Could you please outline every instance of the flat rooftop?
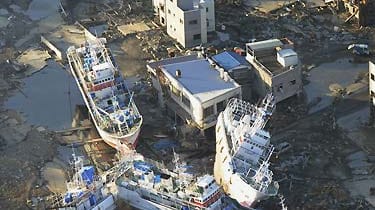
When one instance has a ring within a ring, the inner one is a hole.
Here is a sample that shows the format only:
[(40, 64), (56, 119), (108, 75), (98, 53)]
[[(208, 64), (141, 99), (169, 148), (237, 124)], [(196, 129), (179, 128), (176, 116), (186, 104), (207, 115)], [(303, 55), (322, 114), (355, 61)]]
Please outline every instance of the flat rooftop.
[[(178, 62), (160, 66), (160, 67), (164, 73), (169, 79), (177, 81), (180, 85), (197, 98), (202, 102), (207, 101), (233, 90), (239, 88), (239, 85), (233, 80), (224, 81), (224, 80), (220, 78), (220, 72), (212, 68), (210, 64), (206, 59), (197, 58), (194, 60)], [(181, 74), (181, 77), (175, 78), (176, 70), (180, 70)], [(175, 58), (179, 60), (183, 60), (183, 58)]]
[(277, 56), (276, 49), (274, 52), (270, 52), (266, 54), (264, 54), (260, 57), (256, 57), (256, 61), (258, 62), (268, 69), (272, 74), (277, 75), (285, 71), (289, 70), (289, 67), (283, 67), (277, 60)]

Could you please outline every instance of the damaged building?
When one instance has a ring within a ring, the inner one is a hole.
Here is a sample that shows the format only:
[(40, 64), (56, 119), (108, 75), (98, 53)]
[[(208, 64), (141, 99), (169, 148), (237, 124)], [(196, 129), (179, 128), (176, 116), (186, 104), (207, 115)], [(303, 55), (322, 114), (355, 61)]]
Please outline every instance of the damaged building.
[(242, 99), (244, 100), (251, 101), (252, 99), (253, 87), (255, 76), (250, 64), (245, 57), (238, 54), (234, 52), (229, 51), (225, 51), (216, 55), (215, 55), (210, 58), (216, 65), (222, 68), (226, 72), (241, 86), (242, 94)]
[(214, 126), (215, 126), (218, 114), (223, 111), (229, 99), (234, 97), (241, 98), (241, 86), (231, 78), (227, 72), (213, 63), (212, 60), (196, 55), (190, 55), (179, 57), (171, 58), (149, 63), (147, 66), (148, 71), (151, 75), (153, 85), (158, 92), (158, 97), (162, 106), (166, 106), (167, 110), (171, 110), (185, 122), (203, 131)]
[(184, 47), (192, 47), (201, 44), (207, 43), (207, 33), (215, 31), (215, 13), (214, 0), (153, 0), (154, 11), (158, 17), (160, 24), (166, 27), (168, 35), (175, 39)]
[(354, 17), (357, 19), (359, 25), (364, 27), (368, 26), (375, 25), (375, 13), (373, 12), (375, 8), (375, 3), (374, 1), (366, 0), (344, 0), (341, 2), (343, 2), (345, 9), (350, 15), (347, 19), (346, 22), (347, 22)]
[(246, 59), (253, 67), (258, 79), (256, 86), (257, 91), (261, 97), (272, 91), (275, 97), (277, 102), (281, 101), (302, 92), (302, 84), (301, 65), (300, 65), (297, 53), (293, 50), (294, 46), (293, 42), (285, 38), (283, 39), (274, 39), (250, 43), (246, 44)]

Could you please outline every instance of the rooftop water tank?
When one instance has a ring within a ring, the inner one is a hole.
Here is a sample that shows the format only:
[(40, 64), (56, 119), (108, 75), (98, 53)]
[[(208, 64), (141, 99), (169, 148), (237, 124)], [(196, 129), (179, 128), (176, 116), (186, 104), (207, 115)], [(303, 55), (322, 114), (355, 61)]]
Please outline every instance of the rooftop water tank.
[(294, 50), (290, 49), (282, 49), (278, 51), (277, 52), (277, 61), (284, 67), (286, 67), (296, 65), (298, 64), (298, 56), (296, 52)]

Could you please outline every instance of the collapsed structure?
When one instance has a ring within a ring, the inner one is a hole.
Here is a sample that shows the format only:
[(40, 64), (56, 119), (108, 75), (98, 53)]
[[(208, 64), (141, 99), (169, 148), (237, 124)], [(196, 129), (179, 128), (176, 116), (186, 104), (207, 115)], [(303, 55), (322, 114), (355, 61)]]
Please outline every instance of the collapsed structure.
[(250, 43), (246, 44), (246, 60), (255, 68), (253, 68), (259, 79), (259, 84), (256, 85), (257, 91), (261, 96), (265, 96), (268, 92), (272, 92), (276, 98), (276, 102), (279, 102), (292, 96), (301, 93), (302, 89), (301, 67), (299, 61), (297, 53), (293, 50), (294, 46), (293, 42), (285, 38), (281, 39), (274, 39)]
[(360, 26), (364, 26), (374, 25), (375, 23), (375, 16), (373, 10), (375, 8), (375, 4), (374, 1), (364, 0), (345, 0), (341, 1), (343, 2), (345, 8), (350, 14), (351, 15), (347, 18), (346, 22), (350, 20), (351, 18), (356, 17)]
[(154, 11), (159, 18), (160, 25), (166, 26), (168, 35), (175, 39), (184, 47), (190, 47), (201, 44), (207, 43), (207, 33), (210, 32), (215, 31), (215, 13), (214, 0), (153, 0)]
[(193, 55), (188, 56), (178, 57), (149, 63), (147, 67), (153, 81), (153, 85), (159, 93), (158, 97), (162, 105), (171, 110), (184, 121), (191, 125), (198, 128), (202, 131), (215, 126), (218, 114), (223, 111), (230, 98), (241, 98), (241, 88), (239, 84), (233, 80), (223, 68), (217, 66), (211, 59)]

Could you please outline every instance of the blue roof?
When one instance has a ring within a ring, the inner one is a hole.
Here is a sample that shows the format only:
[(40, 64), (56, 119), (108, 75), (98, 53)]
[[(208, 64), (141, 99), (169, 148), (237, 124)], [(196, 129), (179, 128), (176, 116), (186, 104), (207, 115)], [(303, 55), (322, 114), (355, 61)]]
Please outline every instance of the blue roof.
[(93, 183), (95, 174), (95, 170), (93, 166), (86, 166), (83, 171), (81, 175), (82, 178), (86, 183), (88, 185), (92, 183)]
[(230, 52), (226, 51), (219, 54), (212, 56), (212, 59), (226, 71), (232, 69), (241, 65), (245, 65), (247, 66), (249, 65), (245, 58), (242, 56), (241, 56), (234, 52)]

